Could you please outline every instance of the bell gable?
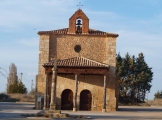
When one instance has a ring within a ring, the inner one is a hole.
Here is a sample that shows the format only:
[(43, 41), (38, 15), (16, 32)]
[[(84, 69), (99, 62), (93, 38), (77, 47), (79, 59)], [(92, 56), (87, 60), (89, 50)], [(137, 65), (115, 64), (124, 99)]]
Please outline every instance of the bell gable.
[(88, 34), (89, 30), (89, 20), (87, 16), (86, 17), (85, 13), (80, 9), (78, 10), (73, 14), (69, 20), (69, 28), (68, 33), (71, 34), (78, 34), (76, 33), (83, 34)]

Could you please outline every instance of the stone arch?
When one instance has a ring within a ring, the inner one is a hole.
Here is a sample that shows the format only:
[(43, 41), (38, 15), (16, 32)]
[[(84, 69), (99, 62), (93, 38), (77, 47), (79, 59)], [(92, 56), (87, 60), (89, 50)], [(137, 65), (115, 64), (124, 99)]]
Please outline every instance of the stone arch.
[(90, 91), (86, 89), (85, 89), (81, 91), (80, 96), (80, 110), (91, 110), (92, 104), (92, 95)]
[(88, 34), (89, 28), (89, 20), (87, 16), (86, 17), (85, 13), (80, 9), (78, 10), (73, 14), (69, 20), (69, 29), (68, 33), (76, 33), (76, 19), (78, 19), (78, 18), (82, 19), (82, 33), (84, 34)]
[(73, 108), (73, 94), (72, 90), (68, 89), (66, 89), (62, 92), (61, 97), (61, 110), (72, 110)]

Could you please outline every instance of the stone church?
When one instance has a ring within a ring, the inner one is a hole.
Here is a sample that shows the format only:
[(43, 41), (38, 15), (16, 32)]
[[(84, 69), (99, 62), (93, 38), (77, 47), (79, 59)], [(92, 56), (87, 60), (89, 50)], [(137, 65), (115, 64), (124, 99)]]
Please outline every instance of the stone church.
[(37, 94), (41, 94), (43, 97), (43, 109), (60, 110), (71, 110), (76, 111), (80, 110), (103, 111), (101, 112), (112, 111), (116, 111), (118, 107), (118, 83), (116, 77), (116, 39), (118, 36), (118, 34), (106, 32), (101, 31), (89, 28), (89, 20), (85, 13), (79, 8), (69, 19), (69, 28), (65, 28), (56, 30), (46, 31), (39, 31), (38, 34), (40, 36), (39, 49), (39, 55), (38, 74), (36, 78), (36, 88)]

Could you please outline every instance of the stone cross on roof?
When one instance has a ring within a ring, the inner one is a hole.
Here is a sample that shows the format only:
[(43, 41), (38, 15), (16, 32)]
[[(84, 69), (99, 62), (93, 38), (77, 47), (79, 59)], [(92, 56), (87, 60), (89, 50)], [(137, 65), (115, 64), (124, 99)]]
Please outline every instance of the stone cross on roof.
[(79, 2), (79, 5), (77, 5), (79, 8), (80, 10), (81, 6), (84, 6), (80, 3), (82, 2)]

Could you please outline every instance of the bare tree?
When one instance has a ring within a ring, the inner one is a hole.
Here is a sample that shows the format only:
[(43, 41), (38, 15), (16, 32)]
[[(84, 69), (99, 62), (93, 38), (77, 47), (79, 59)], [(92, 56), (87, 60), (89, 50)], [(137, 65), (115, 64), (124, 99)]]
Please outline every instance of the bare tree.
[(13, 63), (11, 63), (9, 67), (9, 75), (7, 79), (7, 90), (8, 92), (8, 87), (16, 81), (18, 81), (17, 70), (17, 68), (15, 64)]

